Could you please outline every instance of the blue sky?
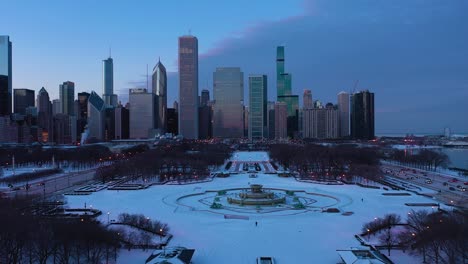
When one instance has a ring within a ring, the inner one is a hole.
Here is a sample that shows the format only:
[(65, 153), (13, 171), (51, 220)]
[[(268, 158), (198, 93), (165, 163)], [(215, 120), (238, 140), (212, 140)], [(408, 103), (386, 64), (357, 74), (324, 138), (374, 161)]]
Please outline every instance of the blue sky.
[(376, 93), (376, 133), (427, 133), (442, 132), (444, 127), (451, 127), (454, 132), (468, 133), (468, 15), (468, 2), (463, 0), (440, 1), (430, 0), (370, 0), (340, 1), (336, 0), (240, 1), (90, 1), (27, 1), (17, 0), (3, 4), (0, 19), (0, 35), (10, 35), (13, 45), (13, 87), (39, 90), (44, 85), (52, 97), (57, 99), (59, 83), (68, 80), (76, 82), (76, 91), (102, 91), (102, 60), (108, 56), (110, 45), (114, 62), (115, 91), (125, 102), (129, 88), (145, 86), (146, 64), (150, 71), (160, 56), (168, 71), (169, 106), (177, 97), (177, 37), (191, 32), (198, 37), (200, 62), (199, 69), (200, 90), (207, 87), (211, 92), (212, 74), (216, 67), (240, 66), (245, 75), (259, 73), (268, 74), (270, 100), (276, 97), (275, 72), (275, 46), (286, 45), (286, 70), (293, 75), (293, 91), (302, 96), (303, 89), (311, 89), (315, 100), (336, 102), (336, 94), (342, 90), (350, 91), (355, 81), (359, 80), (358, 89), (368, 89)]

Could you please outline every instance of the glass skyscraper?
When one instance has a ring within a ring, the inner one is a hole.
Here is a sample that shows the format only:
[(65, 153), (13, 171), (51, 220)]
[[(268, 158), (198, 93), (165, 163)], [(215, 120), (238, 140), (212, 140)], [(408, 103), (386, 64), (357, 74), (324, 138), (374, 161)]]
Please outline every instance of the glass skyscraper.
[(106, 106), (111, 106), (116, 107), (117, 105), (117, 95), (114, 94), (114, 88), (113, 67), (113, 60), (110, 56), (107, 60), (103, 60), (103, 99), (104, 101)]
[(267, 137), (267, 75), (249, 75), (249, 119), (248, 134), (249, 140), (261, 140)]
[(67, 81), (65, 82), (59, 86), (59, 94), (61, 105), (62, 113), (67, 115), (74, 116), (74, 101), (75, 85), (73, 82)]
[(166, 116), (167, 108), (167, 78), (166, 69), (164, 65), (159, 60), (153, 69), (152, 78), (152, 92), (156, 97), (155, 102), (156, 100), (155, 111), (155, 128), (159, 129), (161, 132), (165, 132), (167, 128), (167, 120)]
[(0, 36), (0, 116), (10, 115), (12, 111), (12, 44), (8, 36)]
[(14, 113), (18, 113), (24, 115), (26, 114), (26, 108), (30, 107), (34, 107), (35, 103), (34, 104), (35, 98), (35, 92), (34, 90), (24, 89), (14, 89)]
[(374, 124), (374, 94), (366, 90), (353, 94), (351, 98), (351, 137), (355, 139), (372, 139), (375, 137)]
[(291, 95), (291, 86), (292, 78), (291, 74), (287, 73), (285, 73), (285, 57), (284, 46), (278, 46), (277, 49), (277, 56), (276, 60), (277, 66), (277, 96)]
[(243, 137), (243, 132), (244, 128), (243, 123), (243, 105), (244, 93), (243, 72), (237, 67), (224, 67), (222, 68), (217, 68), (213, 75), (213, 97), (215, 102), (213, 106), (213, 136), (223, 138), (239, 138)]
[(178, 53), (179, 79), (179, 115), (178, 124), (179, 134), (189, 139), (198, 139), (198, 107), (199, 103), (198, 94), (198, 39), (193, 36), (184, 36), (179, 37), (178, 44), (179, 48)]

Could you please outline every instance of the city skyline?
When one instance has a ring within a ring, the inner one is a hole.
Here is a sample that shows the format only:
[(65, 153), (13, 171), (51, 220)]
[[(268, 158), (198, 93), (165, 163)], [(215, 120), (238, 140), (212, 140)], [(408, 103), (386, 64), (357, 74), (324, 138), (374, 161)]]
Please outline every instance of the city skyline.
[[(126, 49), (133, 50), (127, 41), (117, 42), (115, 33), (95, 38), (94, 45), (84, 45), (90, 52), (85, 56), (73, 51), (80, 42), (67, 48), (44, 50), (62, 31), (69, 30), (80, 35), (84, 25), (79, 24), (73, 30), (65, 25), (51, 32), (45, 31), (45, 40), (36, 47), (31, 47), (28, 40), (37, 34), (26, 28), (26, 22), (6, 23), (8, 18), (22, 8), (33, 17), (33, 5), (26, 9), (15, 3), (4, 8), (9, 9), (5, 17), (0, 18), (1, 23), (10, 27), (1, 29), (0, 34), (9, 36), (13, 44), (13, 88), (25, 88), (37, 91), (43, 86), (49, 91), (51, 99), (58, 99), (58, 85), (67, 79), (76, 83), (75, 92), (102, 91), (102, 77), (101, 61), (111, 45), (115, 62), (115, 91), (125, 104), (128, 99), (128, 88), (147, 87), (144, 80), (145, 64), (154, 64), (159, 56), (168, 63), (168, 100), (170, 105), (177, 97), (177, 37), (193, 28), (192, 34), (200, 40), (199, 90), (207, 88), (212, 92), (212, 85), (209, 77), (216, 67), (235, 66), (242, 68), (246, 75), (257, 72), (267, 74), (270, 83), (275, 83), (275, 48), (284, 43), (288, 56), (287, 71), (295, 76), (292, 88), (294, 94), (302, 94), (303, 88), (311, 89), (314, 97), (324, 102), (336, 102), (336, 95), (341, 91), (352, 92), (354, 81), (359, 80), (358, 90), (370, 89), (379, 95), (376, 104), (376, 133), (442, 133), (444, 127), (449, 127), (456, 133), (467, 133), (468, 122), (459, 122), (467, 111), (462, 99), (468, 96), (467, 81), (464, 72), (468, 70), (466, 47), (467, 39), (458, 33), (463, 29), (454, 26), (463, 25), (465, 20), (461, 11), (468, 4), (461, 2), (423, 4), (398, 2), (369, 5), (362, 2), (352, 5), (338, 5), (335, 1), (323, 2), (292, 1), (288, 6), (268, 3), (268, 12), (257, 19), (251, 12), (247, 12), (245, 21), (234, 21), (224, 28), (218, 25), (207, 32), (200, 23), (192, 21), (191, 16), (164, 32), (160, 46), (154, 44), (154, 39), (138, 35), (143, 52), (138, 52), (134, 59), (129, 60)], [(299, 43), (311, 40), (305, 36), (312, 34), (316, 41), (310, 49)], [(65, 54), (72, 63), (67, 67), (63, 67), (64, 62), (59, 58)], [(270, 85), (269, 99), (275, 98), (276, 85)], [(39, 64), (43, 74), (39, 77), (31, 68)], [(364, 30), (379, 33), (370, 39)], [(287, 30), (288, 36), (281, 36), (276, 33), (281, 30)], [(116, 19), (112, 16), (106, 26), (112, 26)], [(57, 4), (54, 9), (67, 8), (66, 4)], [(54, 23), (55, 19), (49, 19), (44, 26)], [(222, 7), (232, 7), (232, 4), (224, 3)], [(430, 123), (425, 119), (429, 114), (432, 118)], [(46, 65), (41, 64), (46, 58), (50, 62)], [(112, 10), (119, 10), (122, 6), (116, 5)], [(201, 2), (198, 9), (209, 3)], [(92, 15), (103, 7), (98, 6)], [(374, 49), (361, 48), (371, 45)], [(356, 28), (360, 22), (364, 28)], [(429, 62), (426, 54), (432, 54)], [(241, 51), (245, 52), (245, 56), (239, 56)], [(395, 36), (406, 41), (397, 41)], [(385, 12), (386, 8), (395, 12)], [(321, 23), (322, 27), (317, 26), (316, 22)]]

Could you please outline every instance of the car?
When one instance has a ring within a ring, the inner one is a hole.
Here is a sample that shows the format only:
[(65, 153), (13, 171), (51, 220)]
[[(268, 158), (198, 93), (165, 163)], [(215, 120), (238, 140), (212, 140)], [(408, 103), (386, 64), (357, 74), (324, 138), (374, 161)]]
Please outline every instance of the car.
[(448, 184), (449, 183), (445, 182), (444, 181), (443, 186), (447, 186)]
[(425, 183), (428, 184), (432, 184), (432, 180), (426, 180)]
[(458, 182), (458, 179), (454, 178), (453, 178), (450, 180), (448, 181), (455, 183), (453, 182)]
[(455, 191), (455, 188), (453, 187), (449, 187), (449, 190), (454, 191)]
[(464, 185), (468, 185), (468, 182), (464, 182)]

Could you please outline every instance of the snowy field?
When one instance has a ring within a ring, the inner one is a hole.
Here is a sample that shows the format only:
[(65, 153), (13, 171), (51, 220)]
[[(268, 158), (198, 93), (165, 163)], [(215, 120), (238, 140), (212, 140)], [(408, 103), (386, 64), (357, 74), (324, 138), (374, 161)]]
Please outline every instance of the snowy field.
[[(257, 256), (270, 256), (275, 258), (277, 264), (290, 263), (340, 263), (336, 249), (347, 249), (352, 246), (360, 246), (354, 235), (359, 233), (363, 224), (387, 213), (398, 213), (405, 219), (407, 214), (412, 208), (404, 205), (406, 202), (435, 202), (422, 196), (383, 196), (384, 191), (349, 185), (323, 185), (298, 182), (291, 178), (281, 178), (275, 175), (259, 174), (257, 178), (249, 178), (247, 174), (239, 174), (226, 178), (217, 178), (210, 182), (197, 184), (152, 186), (148, 189), (133, 191), (102, 191), (85, 196), (68, 196), (69, 207), (84, 207), (84, 203), (104, 212), (100, 219), (103, 223), (107, 223), (107, 212), (110, 212), (110, 220), (115, 219), (121, 213), (141, 214), (168, 224), (174, 237), (168, 246), (182, 246), (195, 249), (193, 263), (215, 264), (244, 263), (255, 263)], [(344, 212), (354, 212), (349, 216), (345, 216), (340, 213), (323, 213), (317, 210), (308, 210), (290, 211), (290, 214), (279, 214), (253, 211), (243, 212), (213, 209), (196, 199), (183, 199), (183, 204), (177, 199), (185, 195), (230, 188), (247, 188), (249, 183), (263, 184), (266, 188), (278, 188), (290, 190), (302, 190), (313, 193), (331, 196), (339, 201), (332, 206)], [(152, 251), (130, 250), (122, 250), (117, 263), (143, 263)], [(234, 155), (234, 159), (240, 161), (248, 159), (257, 160), (269, 160), (265, 152), (239, 152)], [(416, 263), (415, 259), (396, 254), (395, 263)], [(249, 220), (225, 219), (223, 214), (245, 215)]]

